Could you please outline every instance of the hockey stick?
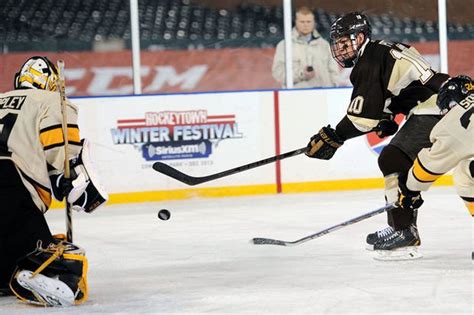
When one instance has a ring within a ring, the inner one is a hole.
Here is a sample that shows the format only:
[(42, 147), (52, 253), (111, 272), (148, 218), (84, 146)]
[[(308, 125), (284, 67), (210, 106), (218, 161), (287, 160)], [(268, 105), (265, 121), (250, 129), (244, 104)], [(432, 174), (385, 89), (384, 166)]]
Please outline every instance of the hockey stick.
[(370, 212), (364, 214), (341, 223), (321, 231), (302, 238), (294, 241), (285, 241), (273, 239), (265, 238), (254, 238), (250, 241), (256, 245), (270, 245), (291, 246), (295, 246), (316, 238), (320, 237), (324, 235), (340, 229), (345, 226), (351, 225), (358, 222), (366, 219), (389, 210), (393, 209), (397, 207), (394, 202), (385, 206)]
[(241, 166), (217, 173), (211, 175), (199, 177), (195, 177), (185, 174), (170, 166), (166, 164), (159, 162), (155, 162), (153, 165), (153, 169), (159, 172), (191, 186), (200, 184), (206, 182), (238, 173), (251, 169), (265, 165), (276, 161), (295, 156), (303, 153), (307, 150), (307, 146), (299, 149), (275, 156)]
[[(67, 105), (65, 89), (65, 83), (64, 70), (65, 64), (63, 60), (58, 60), (57, 63), (59, 74), (59, 89), (61, 105), (62, 121), (62, 126), (64, 141), (65, 160), (64, 161), (64, 178), (69, 180), (70, 176), (70, 168), (68, 154), (68, 142), (67, 109)], [(66, 240), (72, 244), (73, 240), (72, 213), (66, 196), (65, 200), (66, 224)]]

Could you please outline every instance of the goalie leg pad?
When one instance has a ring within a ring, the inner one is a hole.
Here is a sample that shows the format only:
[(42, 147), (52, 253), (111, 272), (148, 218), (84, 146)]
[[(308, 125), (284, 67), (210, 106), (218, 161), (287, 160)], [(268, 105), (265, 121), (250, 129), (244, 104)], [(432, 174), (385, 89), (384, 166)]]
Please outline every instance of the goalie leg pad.
[(104, 189), (101, 186), (97, 176), (92, 162), (90, 156), (89, 142), (86, 138), (82, 140), (83, 145), (82, 149), (76, 161), (72, 163), (73, 170), (77, 176), (75, 180), (72, 183), (74, 188), (70, 192), (67, 199), (71, 205), (71, 209), (78, 211), (92, 212), (93, 211), (108, 200), (108, 195)]
[(13, 293), (21, 300), (28, 303), (45, 306), (68, 306), (76, 304), (80, 304), (87, 300), (88, 295), (87, 278), (88, 261), (83, 250), (79, 247), (71, 243), (61, 241), (58, 243), (52, 243), (46, 248), (42, 248), (40, 242), (36, 250), (19, 260), (17, 268), (10, 282), (10, 287)]

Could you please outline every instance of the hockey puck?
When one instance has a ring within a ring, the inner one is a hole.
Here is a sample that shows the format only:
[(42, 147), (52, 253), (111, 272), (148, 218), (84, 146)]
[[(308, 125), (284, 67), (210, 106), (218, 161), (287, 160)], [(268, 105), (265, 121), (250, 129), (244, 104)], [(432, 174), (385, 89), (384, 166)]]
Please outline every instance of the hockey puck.
[(158, 218), (162, 220), (166, 220), (165, 221), (169, 219), (170, 217), (170, 212), (166, 209), (161, 209), (158, 213)]

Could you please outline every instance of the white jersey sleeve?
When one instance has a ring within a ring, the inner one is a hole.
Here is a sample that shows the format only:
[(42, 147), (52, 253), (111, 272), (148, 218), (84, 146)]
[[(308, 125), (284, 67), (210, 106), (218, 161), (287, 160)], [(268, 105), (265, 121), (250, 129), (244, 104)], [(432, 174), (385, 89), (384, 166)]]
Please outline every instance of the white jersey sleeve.
[[(25, 186), (30, 193), (35, 204), (44, 212), (49, 208), (51, 201), (51, 188), (49, 174), (63, 172), (65, 155), (64, 148), (64, 139), (62, 131), (62, 117), (59, 93), (32, 89), (22, 89), (0, 94), (0, 159), (9, 159), (13, 161), (17, 168)], [(77, 122), (77, 108), (70, 103), (67, 107), (69, 149), (68, 154), (70, 158), (80, 152), (80, 140)]]
[(474, 108), (472, 104), (466, 108), (461, 106), (456, 106), (449, 111), (435, 126), (431, 132), (430, 139), (433, 144), (432, 148), (425, 148), (420, 151), (413, 165), (408, 174), (407, 186), (410, 190), (417, 191), (426, 191), (436, 179), (456, 166), (462, 161), (474, 158)]

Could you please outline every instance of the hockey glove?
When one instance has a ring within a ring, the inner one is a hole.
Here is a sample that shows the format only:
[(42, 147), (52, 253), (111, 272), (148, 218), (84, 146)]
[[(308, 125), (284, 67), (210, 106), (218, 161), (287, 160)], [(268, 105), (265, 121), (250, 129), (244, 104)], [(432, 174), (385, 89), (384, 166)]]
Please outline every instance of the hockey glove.
[(80, 153), (71, 165), (71, 173), (75, 173), (76, 177), (72, 182), (73, 188), (67, 196), (67, 200), (71, 205), (71, 210), (79, 211), (92, 212), (108, 200), (108, 195), (102, 187), (99, 182), (94, 166), (90, 157), (89, 143), (87, 139), (82, 139), (82, 148)]
[(398, 125), (393, 119), (387, 118), (383, 118), (385, 119), (380, 120), (378, 124), (375, 128), (376, 135), (380, 138), (382, 138), (393, 135), (398, 131)]
[(407, 173), (405, 172), (400, 174), (398, 178), (399, 192), (398, 203), (403, 209), (408, 210), (415, 210), (421, 207), (425, 200), (422, 199), (420, 191), (413, 191), (409, 189), (406, 184), (407, 180)]
[(331, 159), (339, 147), (343, 145), (344, 141), (337, 135), (335, 130), (329, 125), (320, 129), (318, 133), (311, 137), (307, 150), (305, 153), (308, 157), (320, 159), (327, 160)]

